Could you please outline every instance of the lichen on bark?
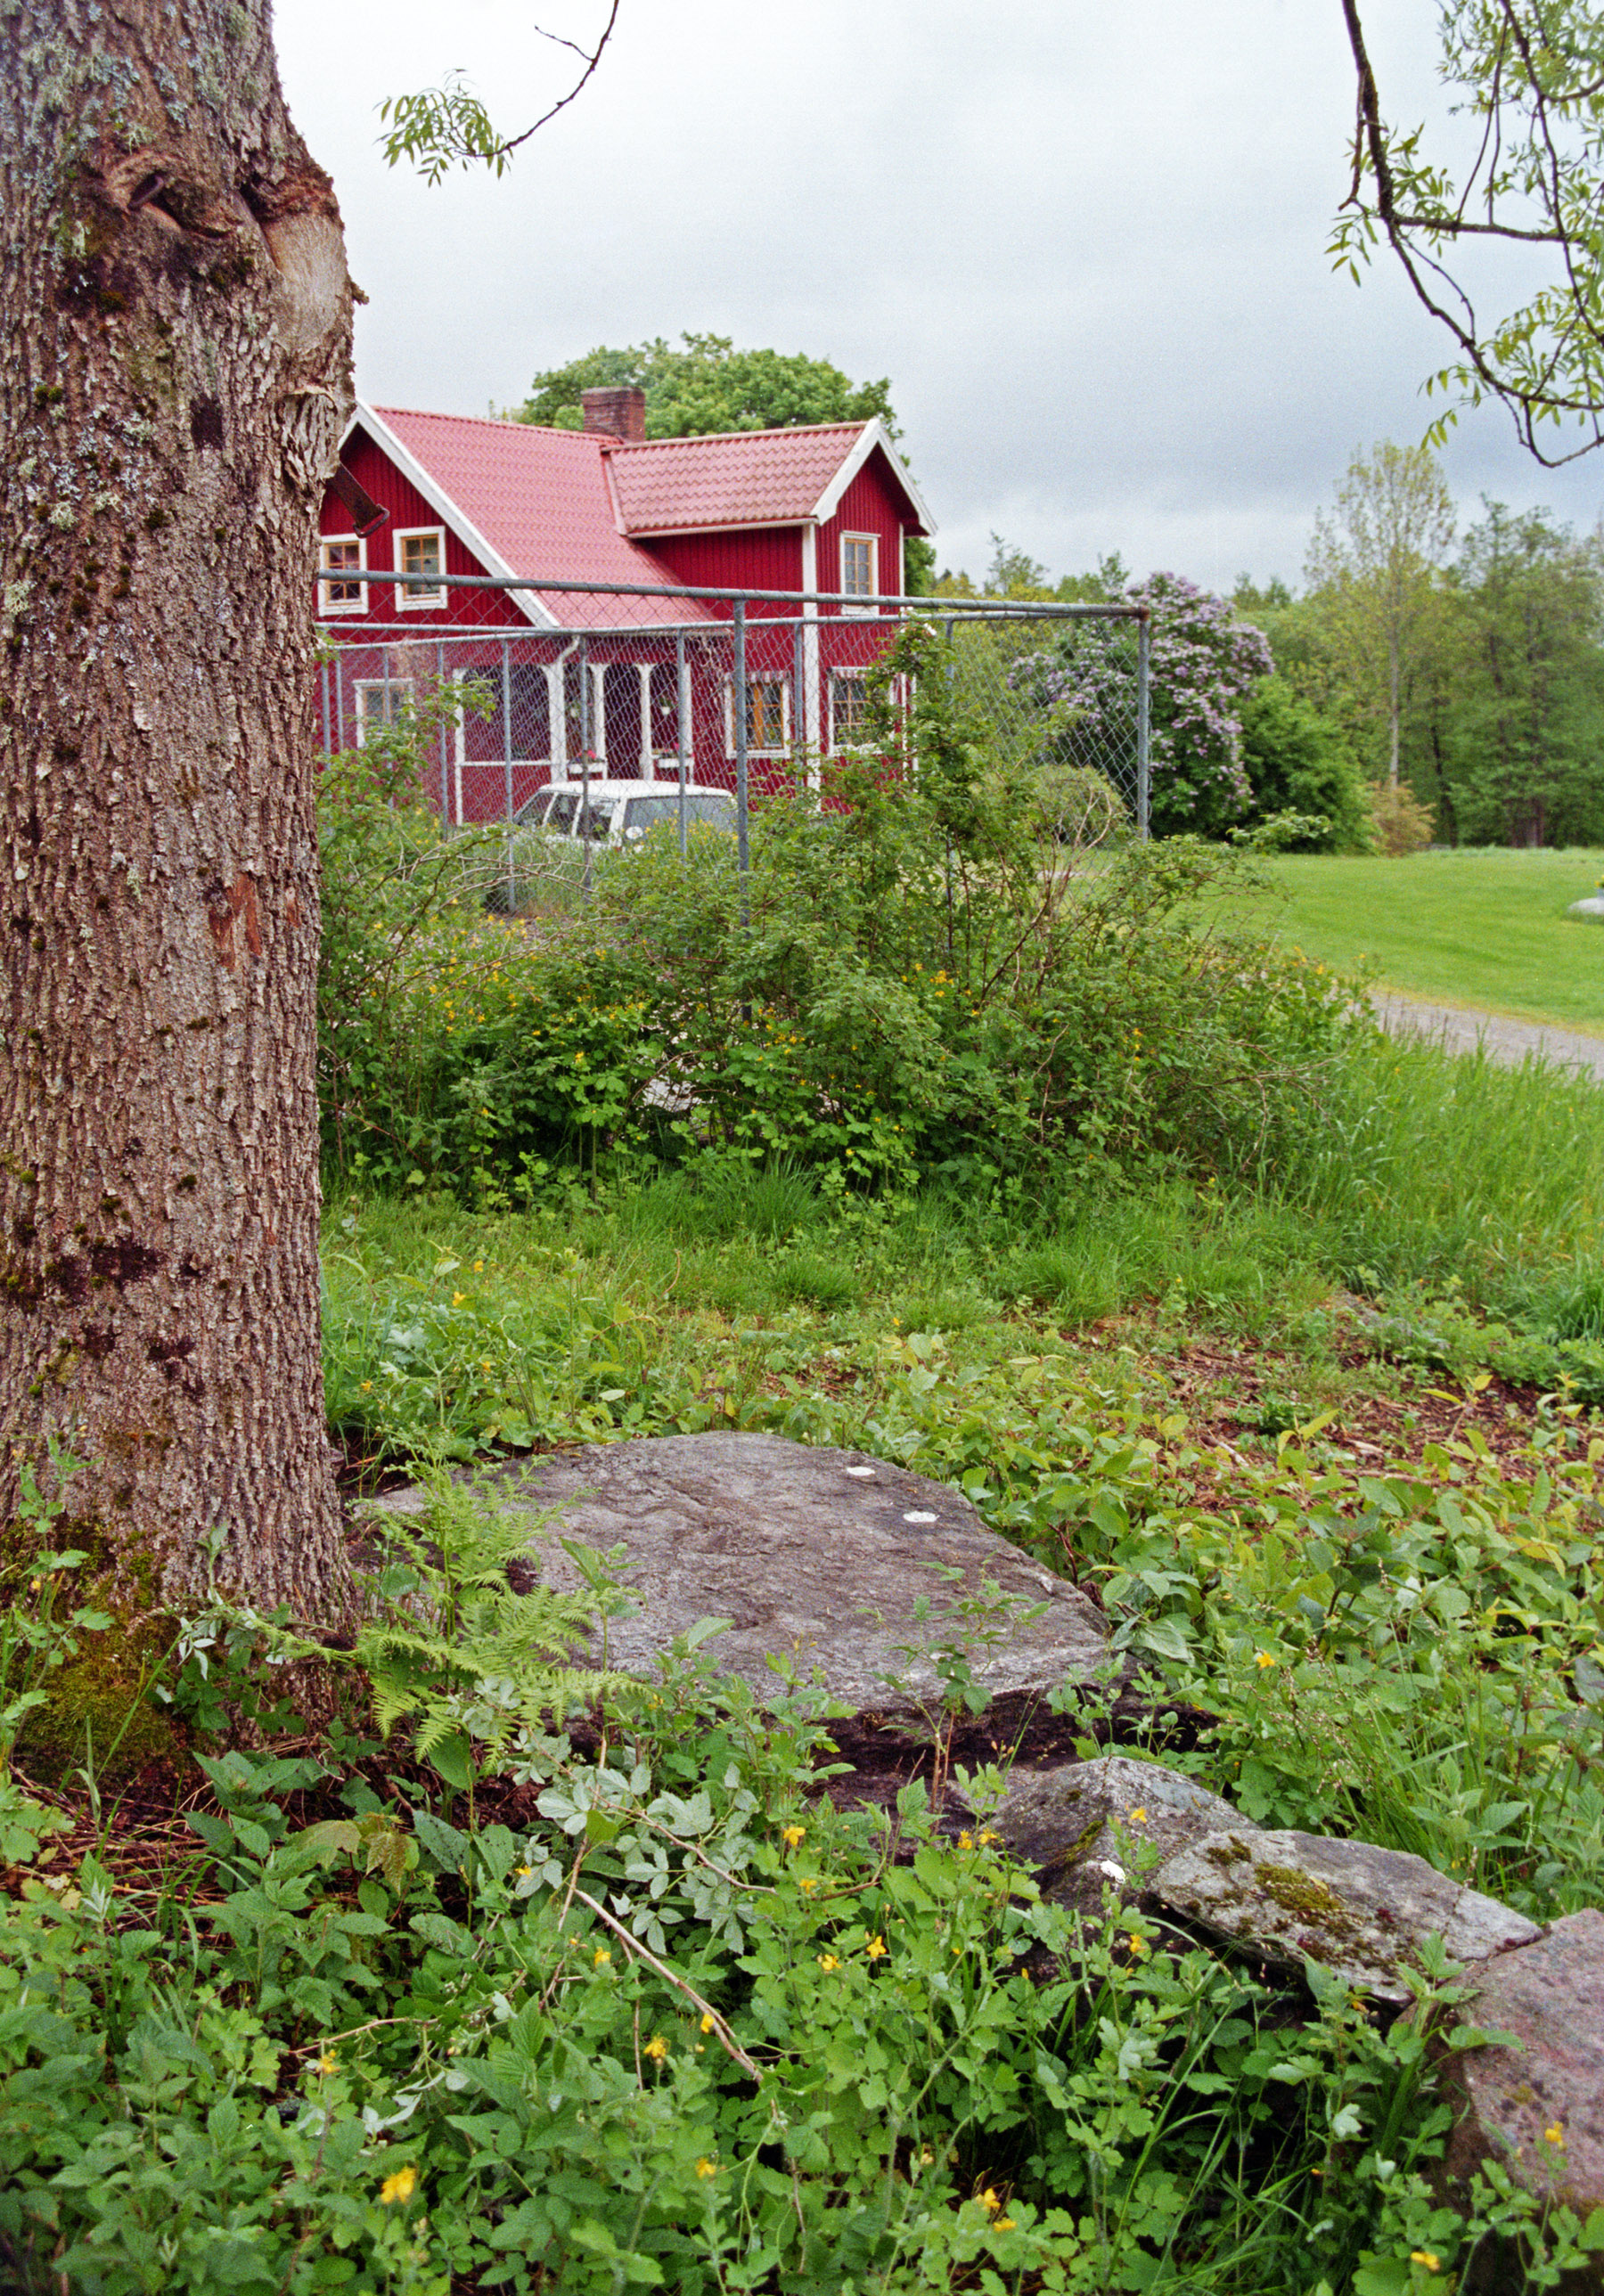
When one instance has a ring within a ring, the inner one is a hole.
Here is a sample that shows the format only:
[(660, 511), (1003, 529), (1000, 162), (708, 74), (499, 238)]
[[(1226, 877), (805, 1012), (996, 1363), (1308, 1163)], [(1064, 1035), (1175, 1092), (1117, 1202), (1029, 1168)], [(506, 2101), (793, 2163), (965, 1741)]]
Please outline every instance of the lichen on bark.
[(9, 351), (0, 379), (0, 1524), (12, 1513), (19, 1461), (42, 1465), (53, 1433), (85, 1462), (70, 1508), (103, 1524), (111, 1551), (158, 1557), (163, 1601), (199, 1592), (208, 1534), (225, 1527), (224, 1572), (244, 1593), (317, 1616), (338, 1599), (341, 1554), (319, 1364), (314, 1004), (317, 937), (309, 571), (321, 492), (350, 401), (350, 289), (333, 191), (289, 122), (272, 53), (267, 0), (27, 0), (0, 14), (0, 311)]

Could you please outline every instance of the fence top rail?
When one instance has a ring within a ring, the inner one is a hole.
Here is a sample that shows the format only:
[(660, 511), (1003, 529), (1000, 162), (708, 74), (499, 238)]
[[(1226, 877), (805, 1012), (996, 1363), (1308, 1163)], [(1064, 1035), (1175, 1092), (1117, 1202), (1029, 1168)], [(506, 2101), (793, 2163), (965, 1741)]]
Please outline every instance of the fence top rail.
[[(378, 652), (403, 648), (413, 652), (436, 644), (456, 648), (470, 642), (489, 650), (504, 644), (526, 651), (531, 643), (570, 650), (579, 640), (685, 639), (704, 644), (722, 636), (727, 647), (732, 626), (728, 622), (636, 625), (625, 623), (593, 624), (547, 630), (479, 625), (433, 626), (423, 632), (414, 624), (374, 620), (358, 630), (348, 624), (320, 622), (316, 626), (332, 652)], [(802, 616), (751, 616), (745, 623), (749, 636), (766, 631), (812, 630), (819, 626)], [(975, 618), (976, 622), (997, 622), (1001, 617)], [(941, 617), (951, 620), (963, 627), (964, 617)]]
[[(1150, 607), (1138, 604), (1072, 603), (880, 594), (867, 598), (861, 594), (682, 586), (626, 585), (602, 581), (429, 573), (409, 574), (360, 569), (338, 577), (351, 583), (414, 589), (457, 589), (712, 601), (840, 605), (854, 609), (858, 617), (870, 620), (887, 608), (909, 609), (946, 619), (1105, 619), (1145, 622), (1150, 619)], [(325, 573), (311, 578), (326, 581)]]

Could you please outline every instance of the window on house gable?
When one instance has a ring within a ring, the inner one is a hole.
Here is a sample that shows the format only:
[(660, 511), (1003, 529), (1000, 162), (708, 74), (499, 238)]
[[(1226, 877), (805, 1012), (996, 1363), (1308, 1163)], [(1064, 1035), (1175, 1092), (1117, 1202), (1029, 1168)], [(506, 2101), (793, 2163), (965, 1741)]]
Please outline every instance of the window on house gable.
[(414, 701), (414, 681), (409, 677), (354, 681), (358, 748), (364, 747), (369, 734), (399, 726)]
[(832, 672), (830, 682), (830, 746), (834, 750), (867, 740), (868, 733), (868, 701), (867, 675), (862, 672)]
[(841, 590), (848, 597), (869, 599), (878, 594), (877, 563), (877, 537), (870, 535), (843, 535), (841, 543)]
[(320, 578), (318, 591), (318, 611), (323, 615), (360, 613), (366, 611), (366, 585), (352, 578), (366, 570), (366, 544), (359, 537), (324, 537), (320, 545)]
[(395, 586), (395, 603), (397, 611), (446, 606), (447, 591), (441, 578), (444, 572), (445, 544), (444, 529), (435, 529), (398, 531), (395, 537), (395, 571), (407, 576), (432, 578), (426, 586), (423, 581)]

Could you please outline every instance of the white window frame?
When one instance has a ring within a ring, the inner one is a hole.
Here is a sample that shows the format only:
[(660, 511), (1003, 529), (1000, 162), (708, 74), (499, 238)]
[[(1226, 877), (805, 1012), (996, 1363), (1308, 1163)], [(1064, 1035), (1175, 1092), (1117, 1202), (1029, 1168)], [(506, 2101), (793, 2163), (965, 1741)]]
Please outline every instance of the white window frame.
[(863, 685), (865, 704), (867, 708), (868, 670), (837, 667), (827, 670), (828, 746), (832, 753), (868, 746), (868, 737), (864, 733), (842, 734), (838, 733), (836, 720), (836, 683), (838, 679), (853, 678)]
[(868, 591), (850, 594), (853, 602), (843, 605), (842, 611), (845, 614), (869, 612), (875, 611), (870, 602), (878, 599), (881, 594), (879, 574), (879, 537), (876, 533), (843, 532), (839, 537), (838, 581), (839, 588), (843, 596), (847, 594), (845, 561), (848, 544), (862, 544), (868, 545), (869, 585)]
[[(318, 612), (324, 617), (367, 613), (367, 587), (362, 583), (357, 600), (336, 600), (330, 594), (336, 586), (352, 582), (367, 570), (366, 538), (354, 533), (320, 535), (319, 542)], [(325, 563), (324, 554), (330, 545), (348, 545), (355, 544), (358, 554), (356, 569), (332, 570)]]
[[(759, 685), (779, 685), (781, 699), (781, 742), (777, 747), (748, 746), (747, 758), (780, 758), (789, 756), (793, 746), (790, 677), (782, 672), (767, 671), (747, 676), (747, 688)], [(735, 682), (732, 676), (724, 681), (724, 702), (727, 757), (733, 758), (736, 754), (735, 716)]]
[[(415, 696), (415, 680), (410, 676), (358, 678), (353, 684), (357, 749), (365, 747), (371, 705), (369, 696), (374, 693), (399, 694), (409, 700)], [(387, 717), (382, 722), (387, 726), (392, 720)]]
[(446, 529), (442, 526), (430, 526), (416, 529), (397, 529), (394, 534), (393, 571), (399, 575), (406, 572), (403, 546), (410, 540), (433, 539), (437, 544), (440, 578), (436, 589), (425, 590), (404, 584), (396, 584), (394, 593), (395, 610), (398, 614), (410, 611), (436, 611), (448, 606), (448, 594), (446, 578)]

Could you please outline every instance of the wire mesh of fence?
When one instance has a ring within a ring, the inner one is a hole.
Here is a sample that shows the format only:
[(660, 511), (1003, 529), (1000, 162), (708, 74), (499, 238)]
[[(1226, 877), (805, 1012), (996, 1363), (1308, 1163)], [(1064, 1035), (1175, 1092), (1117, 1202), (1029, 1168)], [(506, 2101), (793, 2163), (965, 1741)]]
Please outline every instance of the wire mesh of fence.
[(883, 739), (886, 708), (909, 704), (910, 679), (887, 676), (887, 657), (910, 622), (934, 626), (942, 642), (937, 660), (952, 701), (999, 771), (1041, 815), (1044, 831), (1084, 845), (1147, 830), (1147, 627), (1144, 610), (1130, 605), (1066, 605), (972, 599), (655, 588), (445, 577), (435, 567), (390, 577), (325, 566), (317, 593), (325, 644), (318, 693), (323, 747), (329, 754), (359, 749), (376, 727), (393, 726), (446, 680), (462, 689), (431, 768), (430, 799), (448, 825), (500, 822), (594, 845), (621, 843), (659, 824), (676, 828), (682, 848), (698, 820), (735, 830), (744, 870), (750, 805), (784, 785), (820, 784), (830, 761)]

